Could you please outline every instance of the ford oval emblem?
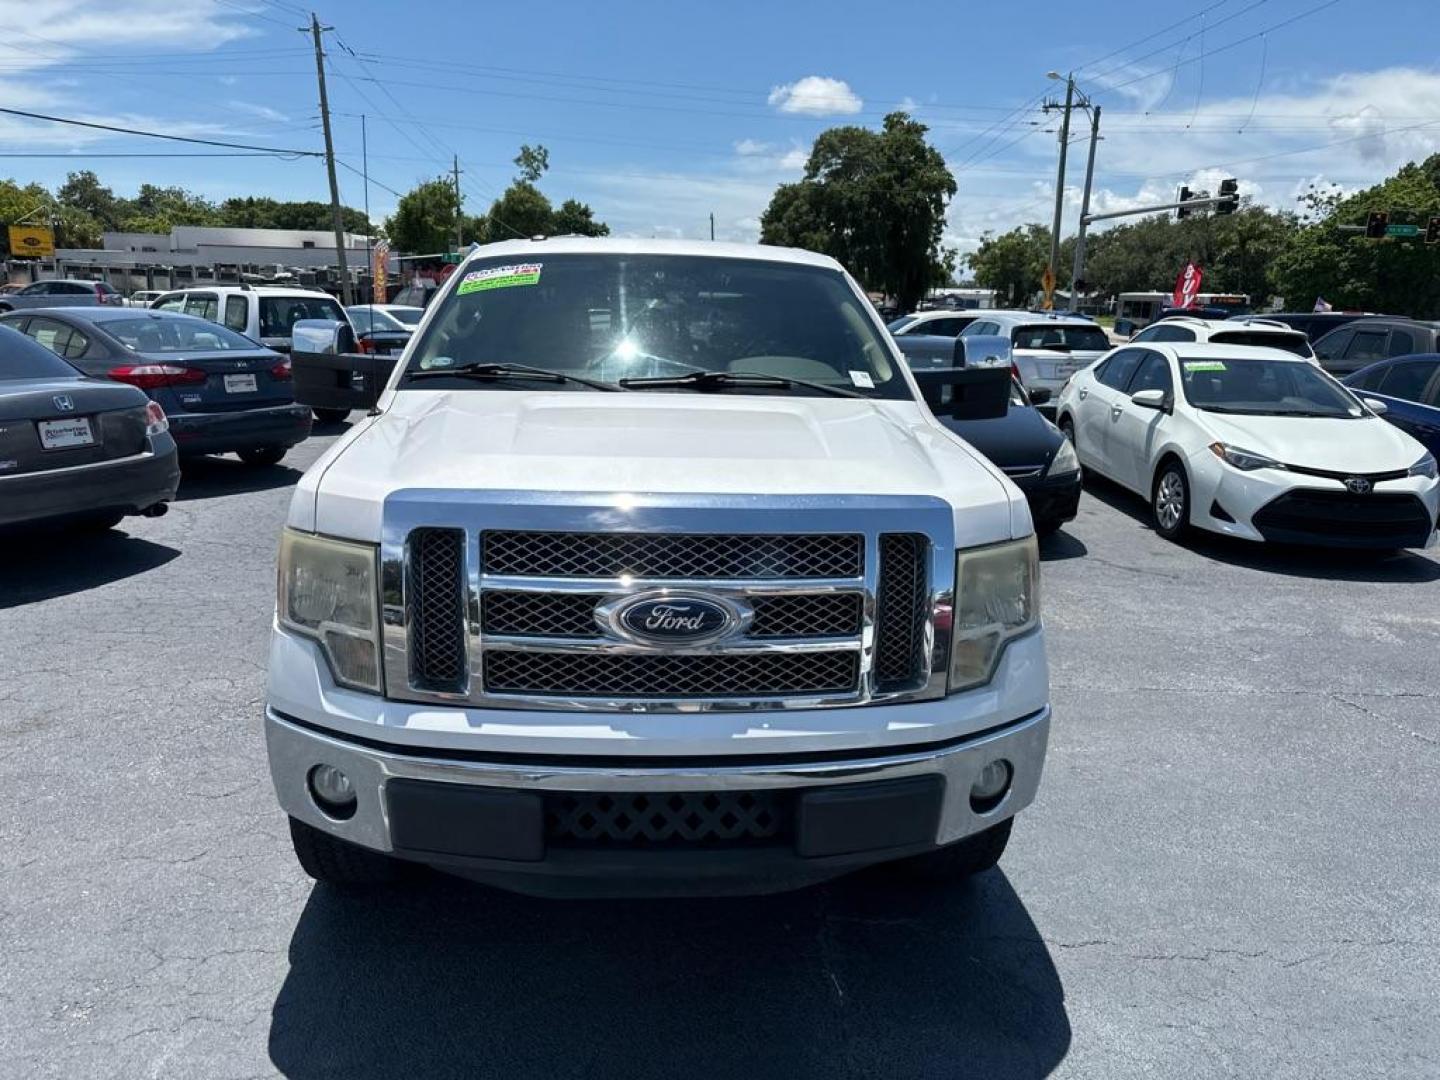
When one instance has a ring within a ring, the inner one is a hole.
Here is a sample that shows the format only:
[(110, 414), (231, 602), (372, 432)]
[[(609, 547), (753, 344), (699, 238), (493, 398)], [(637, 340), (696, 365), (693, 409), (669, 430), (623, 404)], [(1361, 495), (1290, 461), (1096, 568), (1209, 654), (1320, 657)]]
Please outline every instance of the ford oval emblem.
[(690, 594), (660, 595), (653, 594), (623, 601), (611, 609), (611, 626), (624, 636), (644, 643), (686, 645), (714, 640), (726, 634), (739, 624), (739, 613), (729, 605), (716, 600)]

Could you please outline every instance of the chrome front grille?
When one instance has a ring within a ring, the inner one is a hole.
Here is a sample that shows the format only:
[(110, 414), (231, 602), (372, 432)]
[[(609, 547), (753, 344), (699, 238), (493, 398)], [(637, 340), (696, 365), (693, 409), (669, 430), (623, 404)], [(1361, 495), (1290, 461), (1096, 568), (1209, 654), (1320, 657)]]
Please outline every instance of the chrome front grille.
[[(949, 608), (954, 578), (953, 511), (940, 500), (922, 497), (836, 497), (828, 501), (746, 496), (716, 497), (699, 507), (674, 498), (610, 497), (485, 493), (436, 505), (430, 492), (389, 499), (381, 558), (387, 696), (403, 700), (507, 709), (649, 712), (833, 707), (943, 697), (949, 625), (936, 619)], [(626, 601), (645, 603), (670, 595), (696, 598), (731, 611), (731, 624), (717, 636), (667, 642), (632, 633), (621, 617)]]
[(482, 537), (482, 557), (487, 573), (519, 576), (672, 579), (741, 579), (858, 577), (862, 572), (864, 543), (861, 535), (744, 535), (638, 534), (595, 532), (486, 531)]
[(559, 697), (586, 697), (656, 699), (759, 697), (853, 692), (856, 687), (859, 669), (859, 651), (707, 654), (652, 653), (630, 654), (551, 652), (490, 649), (484, 653), (483, 676), (485, 687), (494, 693)]

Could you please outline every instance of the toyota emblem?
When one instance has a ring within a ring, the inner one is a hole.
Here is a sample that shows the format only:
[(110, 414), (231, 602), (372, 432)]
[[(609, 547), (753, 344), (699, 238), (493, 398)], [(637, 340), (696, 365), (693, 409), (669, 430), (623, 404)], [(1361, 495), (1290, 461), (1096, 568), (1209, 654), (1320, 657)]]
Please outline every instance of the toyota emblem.
[(1354, 476), (1346, 479), (1344, 482), (1346, 489), (1350, 492), (1357, 495), (1362, 495), (1369, 494), (1372, 490), (1372, 484), (1370, 480), (1364, 477), (1358, 476)]

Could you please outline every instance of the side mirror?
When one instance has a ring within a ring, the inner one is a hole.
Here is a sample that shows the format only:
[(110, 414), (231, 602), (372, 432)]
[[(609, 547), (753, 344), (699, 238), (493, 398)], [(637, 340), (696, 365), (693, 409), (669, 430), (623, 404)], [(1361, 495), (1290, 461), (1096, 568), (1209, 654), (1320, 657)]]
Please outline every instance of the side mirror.
[(1168, 404), (1168, 396), (1165, 391), (1158, 389), (1144, 389), (1132, 394), (1130, 400), (1138, 407), (1160, 411), (1166, 411)]
[(332, 320), (306, 319), (295, 322), (292, 329), (292, 351), (310, 354), (335, 355), (357, 352), (357, 345), (354, 331), (349, 323)]
[(1047, 403), (1052, 400), (1053, 394), (1049, 388), (1037, 388), (1027, 391), (1027, 395), (1032, 406), (1039, 406)]
[(1003, 368), (1008, 370), (1011, 366), (1013, 349), (1011, 341), (1008, 337), (997, 335), (974, 335), (955, 338), (955, 366), (966, 368)]
[(1388, 413), (1388, 404), (1378, 399), (1366, 397), (1361, 399), (1364, 406), (1377, 416), (1382, 416)]

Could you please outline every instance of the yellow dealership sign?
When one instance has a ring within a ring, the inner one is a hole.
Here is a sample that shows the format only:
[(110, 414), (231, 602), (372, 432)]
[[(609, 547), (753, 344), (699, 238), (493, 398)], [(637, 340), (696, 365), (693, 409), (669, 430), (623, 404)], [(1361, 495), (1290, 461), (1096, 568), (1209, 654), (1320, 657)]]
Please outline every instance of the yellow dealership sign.
[(55, 253), (54, 234), (50, 228), (42, 227), (10, 225), (9, 230), (9, 244), (12, 257), (25, 257), (42, 258), (53, 257)]

